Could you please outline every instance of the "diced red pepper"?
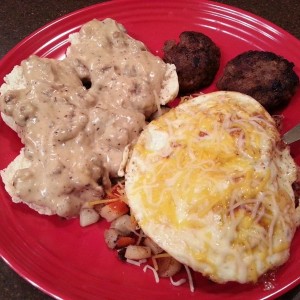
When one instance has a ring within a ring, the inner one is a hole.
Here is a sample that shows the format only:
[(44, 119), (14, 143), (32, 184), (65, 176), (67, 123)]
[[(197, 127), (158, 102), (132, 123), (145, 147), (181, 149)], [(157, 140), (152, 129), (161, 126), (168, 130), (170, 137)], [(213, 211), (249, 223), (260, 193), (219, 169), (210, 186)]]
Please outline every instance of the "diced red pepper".
[(133, 237), (124, 236), (120, 236), (117, 241), (116, 244), (117, 247), (120, 248), (126, 247), (130, 245), (135, 245), (136, 241)]

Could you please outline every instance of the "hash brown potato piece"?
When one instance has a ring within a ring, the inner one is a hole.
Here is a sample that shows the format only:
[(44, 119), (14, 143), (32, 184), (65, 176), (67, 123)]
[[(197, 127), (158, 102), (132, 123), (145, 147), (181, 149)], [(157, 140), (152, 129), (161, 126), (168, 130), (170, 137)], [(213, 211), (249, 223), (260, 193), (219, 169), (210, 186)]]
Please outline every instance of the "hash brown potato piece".
[(176, 45), (176, 41), (170, 40), (166, 41), (163, 49), (164, 53), (163, 60), (167, 63), (175, 64), (178, 77), (180, 94), (192, 92), (205, 87), (211, 84), (220, 66), (220, 50), (212, 40), (207, 36), (199, 32), (189, 31), (183, 31), (179, 37), (180, 41)]
[(235, 91), (243, 93), (253, 97), (264, 106), (267, 110), (272, 111), (277, 108), (287, 105), (290, 100), (295, 93), (298, 85), (299, 85), (299, 78), (293, 69), (294, 64), (286, 59), (271, 52), (263, 51), (256, 51), (250, 50), (235, 57), (226, 64), (223, 75), (219, 79), (217, 83), (218, 90)]

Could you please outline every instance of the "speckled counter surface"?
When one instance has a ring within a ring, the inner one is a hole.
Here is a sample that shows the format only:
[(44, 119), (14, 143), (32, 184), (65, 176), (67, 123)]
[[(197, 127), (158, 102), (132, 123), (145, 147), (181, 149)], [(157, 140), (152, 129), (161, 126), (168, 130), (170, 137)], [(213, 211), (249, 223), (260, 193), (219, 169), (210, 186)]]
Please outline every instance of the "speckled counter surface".
[[(0, 4), (0, 58), (2, 58), (13, 46), (35, 30), (49, 22), (72, 11), (104, 1), (80, 0), (30, 0), (26, 1), (20, 0), (2, 0)], [(284, 29), (299, 39), (300, 39), (300, 0), (226, 0), (218, 2), (241, 8), (264, 18), (270, 21)], [(4, 261), (0, 259), (0, 299), (6, 300), (11, 299), (15, 300), (38, 299), (53, 299), (40, 291), (18, 275), (6, 265)], [(280, 299), (287, 299), (300, 300), (300, 288), (299, 286)]]

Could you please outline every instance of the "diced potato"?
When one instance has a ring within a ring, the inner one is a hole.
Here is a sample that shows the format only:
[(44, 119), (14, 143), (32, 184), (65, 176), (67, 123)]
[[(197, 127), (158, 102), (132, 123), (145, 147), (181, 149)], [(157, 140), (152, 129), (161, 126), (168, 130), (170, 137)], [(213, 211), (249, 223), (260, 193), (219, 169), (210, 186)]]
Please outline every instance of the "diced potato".
[(107, 245), (110, 249), (114, 249), (116, 246), (119, 235), (119, 232), (115, 229), (111, 228), (104, 231), (104, 238)]
[(178, 273), (181, 270), (182, 264), (172, 257), (163, 257), (157, 259), (158, 271), (159, 278), (160, 277), (171, 277)]
[(151, 250), (149, 247), (143, 246), (142, 246), (131, 245), (127, 247), (125, 254), (125, 258), (134, 260), (138, 260), (145, 259), (151, 257)]
[(80, 225), (83, 227), (96, 223), (100, 218), (100, 216), (94, 209), (90, 208), (82, 208), (80, 212)]
[(116, 229), (123, 235), (128, 235), (136, 229), (136, 225), (132, 222), (132, 218), (127, 214), (121, 216), (116, 219), (111, 223), (110, 228), (112, 228)]
[(143, 244), (151, 249), (152, 253), (155, 255), (163, 252), (164, 250), (159, 246), (151, 239), (148, 237), (147, 236), (144, 240)]
[(126, 203), (125, 203), (122, 201), (117, 201), (108, 204), (102, 207), (100, 211), (100, 215), (104, 218), (109, 222), (111, 222), (121, 216), (129, 212), (129, 208)]

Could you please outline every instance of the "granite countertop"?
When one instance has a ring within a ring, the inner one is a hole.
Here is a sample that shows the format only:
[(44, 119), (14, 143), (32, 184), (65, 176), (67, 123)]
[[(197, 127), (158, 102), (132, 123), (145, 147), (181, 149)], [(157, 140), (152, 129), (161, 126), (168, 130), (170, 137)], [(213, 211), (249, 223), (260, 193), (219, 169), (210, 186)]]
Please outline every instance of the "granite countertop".
[[(20, 0), (11, 0), (7, 1), (1, 1), (0, 8), (0, 58), (2, 58), (13, 46), (35, 30), (49, 22), (72, 11), (104, 1), (90, 0), (76, 0), (71, 1), (67, 0), (46, 0), (30, 0), (26, 1)], [(270, 0), (266, 1), (260, 0), (223, 0), (218, 2), (238, 7), (262, 17), (281, 27), (299, 39), (300, 39), (300, 0), (287, 0), (283, 1), (277, 0)], [(0, 298), (4, 300), (13, 299), (13, 300), (36, 299), (53, 299), (40, 291), (18, 275), (0, 258)], [(282, 297), (280, 299), (300, 299), (300, 289), (299, 286)]]

